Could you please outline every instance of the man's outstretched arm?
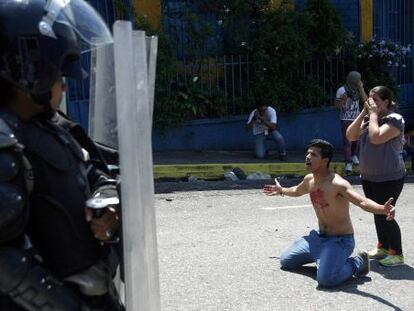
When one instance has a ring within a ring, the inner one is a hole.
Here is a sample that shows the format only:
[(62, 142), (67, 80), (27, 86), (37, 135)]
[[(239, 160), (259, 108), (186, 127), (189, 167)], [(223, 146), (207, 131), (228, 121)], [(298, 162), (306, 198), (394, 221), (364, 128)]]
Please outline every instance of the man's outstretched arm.
[(281, 186), (277, 179), (275, 179), (275, 185), (265, 185), (263, 189), (263, 191), (265, 194), (270, 196), (275, 195), (284, 195), (288, 196), (295, 197), (301, 196), (309, 192), (308, 189), (308, 184), (311, 177), (309, 173), (302, 181), (302, 182), (295, 186), (287, 188)]
[(359, 206), (359, 207), (368, 212), (375, 214), (382, 214), (387, 216), (387, 220), (392, 220), (395, 216), (395, 209), (393, 205), (391, 205), (393, 198), (389, 198), (383, 205), (377, 203), (372, 200), (365, 197), (356, 192), (349, 183), (345, 181), (344, 183), (340, 185), (341, 189), (341, 194), (348, 200), (355, 205)]

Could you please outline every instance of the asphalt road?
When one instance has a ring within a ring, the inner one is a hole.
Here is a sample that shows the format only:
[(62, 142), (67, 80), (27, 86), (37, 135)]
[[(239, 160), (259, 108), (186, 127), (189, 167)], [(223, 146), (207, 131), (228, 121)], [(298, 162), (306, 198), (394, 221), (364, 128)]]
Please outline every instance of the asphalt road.
[[(212, 190), (212, 186), (200, 185), (189, 189), (157, 185), (156, 203), (161, 295), (162, 310), (250, 310), (414, 310), (414, 184), (407, 183), (397, 204), (397, 219), (401, 227), (406, 265), (392, 268), (381, 267), (375, 261), (371, 261), (372, 272), (366, 277), (351, 280), (334, 290), (322, 290), (317, 288), (314, 265), (309, 265), (297, 273), (281, 271), (277, 256), (297, 238), (309, 232), (317, 223), (308, 197), (293, 198), (265, 196), (257, 185), (249, 187), (220, 187), (228, 190)], [(370, 249), (377, 245), (372, 215), (352, 205), (351, 212), (356, 238), (356, 252), (361, 249)], [(355, 185), (355, 189), (362, 192), (361, 186)]]

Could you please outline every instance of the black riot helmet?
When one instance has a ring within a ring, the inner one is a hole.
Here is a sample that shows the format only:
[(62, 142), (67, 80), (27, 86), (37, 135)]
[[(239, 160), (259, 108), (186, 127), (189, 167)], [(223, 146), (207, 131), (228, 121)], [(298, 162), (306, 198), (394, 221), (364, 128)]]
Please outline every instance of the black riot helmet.
[(62, 76), (78, 79), (82, 78), (84, 72), (80, 65), (80, 54), (103, 45), (112, 43), (112, 36), (106, 24), (95, 10), (85, 0), (0, 0), (0, 77), (26, 92), (31, 94), (37, 103), (47, 106), (50, 99), (50, 90), (54, 83)]

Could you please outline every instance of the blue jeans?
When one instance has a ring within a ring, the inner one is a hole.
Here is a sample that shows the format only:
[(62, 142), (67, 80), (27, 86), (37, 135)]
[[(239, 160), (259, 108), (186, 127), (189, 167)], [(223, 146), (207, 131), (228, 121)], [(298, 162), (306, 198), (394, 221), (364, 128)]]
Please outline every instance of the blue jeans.
[(351, 277), (358, 270), (362, 263), (362, 259), (358, 256), (353, 258), (348, 257), (352, 254), (355, 244), (353, 234), (345, 235), (328, 235), (322, 234), (313, 229), (308, 235), (300, 238), (293, 243), (288, 249), (284, 251), (280, 259), (281, 267), (285, 269), (296, 269), (307, 263), (316, 262), (317, 272), (317, 281), (320, 286), (325, 287), (333, 287), (342, 283)]
[(359, 154), (359, 141), (351, 141), (346, 138), (346, 131), (349, 126), (353, 121), (351, 120), (341, 120), (342, 137), (343, 141), (343, 149), (344, 153), (345, 163), (352, 163), (352, 157)]
[(273, 131), (269, 131), (268, 135), (263, 134), (259, 134), (255, 136), (255, 153), (257, 158), (264, 158), (266, 154), (266, 150), (265, 141), (267, 140), (271, 140), (275, 142), (278, 146), (279, 150), (279, 155), (283, 156), (286, 155), (285, 144), (284, 138), (283, 137), (278, 130), (274, 130)]

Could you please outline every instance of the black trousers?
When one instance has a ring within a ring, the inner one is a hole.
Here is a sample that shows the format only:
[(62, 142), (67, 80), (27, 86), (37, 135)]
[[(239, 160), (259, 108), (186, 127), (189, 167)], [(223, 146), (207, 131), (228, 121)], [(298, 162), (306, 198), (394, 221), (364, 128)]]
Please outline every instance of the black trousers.
[[(396, 255), (401, 255), (402, 253), (401, 233), (400, 228), (396, 220), (388, 221), (386, 219), (386, 215), (379, 215), (375, 214), (374, 217), (378, 242), (380, 247), (395, 251)], [(395, 198), (392, 203), (395, 207), (395, 205), (404, 185), (404, 177), (403, 179), (381, 182), (374, 182), (362, 180), (362, 184), (365, 196), (379, 204), (383, 204), (391, 197)]]
[[(124, 306), (120, 303), (118, 295), (113, 295), (109, 293), (103, 296), (96, 296), (92, 297), (80, 296), (87, 304), (91, 308), (87, 310), (100, 311), (125, 311)], [(13, 302), (8, 296), (0, 295), (0, 311), (24, 311), (27, 309), (20, 307)]]

